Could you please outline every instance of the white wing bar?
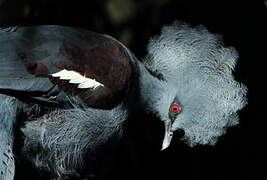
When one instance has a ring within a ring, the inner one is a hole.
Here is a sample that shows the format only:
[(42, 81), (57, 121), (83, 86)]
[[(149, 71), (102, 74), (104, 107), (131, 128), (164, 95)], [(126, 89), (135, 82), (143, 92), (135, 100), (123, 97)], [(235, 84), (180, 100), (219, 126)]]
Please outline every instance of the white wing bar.
[(81, 75), (77, 72), (73, 71), (69, 71), (69, 70), (64, 69), (56, 73), (52, 74), (51, 73), (52, 77), (58, 77), (63, 80), (70, 80), (69, 83), (76, 84), (78, 84), (78, 88), (82, 89), (89, 88), (95, 89), (101, 86), (105, 86), (102, 83), (98, 82), (95, 79), (91, 79)]

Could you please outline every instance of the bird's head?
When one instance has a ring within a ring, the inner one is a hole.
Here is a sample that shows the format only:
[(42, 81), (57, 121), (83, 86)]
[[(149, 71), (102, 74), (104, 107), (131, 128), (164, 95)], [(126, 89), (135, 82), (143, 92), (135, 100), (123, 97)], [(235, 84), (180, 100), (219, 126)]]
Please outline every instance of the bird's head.
[(151, 39), (147, 47), (149, 53), (144, 60), (145, 68), (149, 73), (143, 73), (141, 76), (142, 85), (141, 89), (144, 100), (148, 107), (153, 113), (157, 114), (158, 118), (164, 122), (165, 132), (162, 149), (167, 148), (170, 144), (174, 132), (179, 129), (184, 131), (184, 135), (183, 139), (188, 145), (193, 146), (197, 144), (215, 144), (219, 136), (225, 133), (227, 127), (238, 124), (238, 120), (237, 111), (243, 108), (246, 103), (246, 94), (247, 88), (242, 84), (235, 81), (232, 72), (236, 63), (238, 55), (234, 48), (230, 47), (224, 47), (220, 37), (211, 33), (203, 26), (199, 26), (194, 28), (187, 24), (178, 22), (174, 22), (173, 24), (163, 27), (160, 35)]

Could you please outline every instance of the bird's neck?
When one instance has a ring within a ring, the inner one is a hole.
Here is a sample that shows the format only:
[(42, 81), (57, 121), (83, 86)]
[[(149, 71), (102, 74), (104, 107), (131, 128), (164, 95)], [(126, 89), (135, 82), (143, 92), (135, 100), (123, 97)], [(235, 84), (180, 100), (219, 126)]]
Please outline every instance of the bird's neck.
[(156, 103), (159, 98), (159, 95), (162, 89), (161, 83), (159, 79), (154, 76), (150, 73), (142, 62), (138, 61), (137, 66), (138, 66), (139, 74), (138, 78), (139, 90), (140, 102), (142, 103), (143, 107), (150, 108), (146, 110), (152, 110), (153, 112), (154, 103)]

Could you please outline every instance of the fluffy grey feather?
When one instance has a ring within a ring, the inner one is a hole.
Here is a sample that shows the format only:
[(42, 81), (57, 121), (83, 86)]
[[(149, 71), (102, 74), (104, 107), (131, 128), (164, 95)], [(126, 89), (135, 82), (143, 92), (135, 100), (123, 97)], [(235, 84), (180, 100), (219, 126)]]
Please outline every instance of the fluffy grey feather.
[(48, 170), (60, 176), (75, 174), (77, 169), (83, 168), (84, 154), (90, 152), (92, 154), (111, 137), (115, 135), (120, 137), (122, 134), (122, 125), (127, 116), (126, 112), (120, 104), (119, 106), (111, 110), (103, 110), (90, 108), (86, 107), (82, 108), (76, 106), (72, 109), (58, 110), (54, 111), (26, 124), (26, 127), (22, 130), (26, 138), (23, 150), (24, 154), (39, 168)]
[(225, 133), (226, 127), (232, 126), (238, 124), (238, 117), (236, 112), (245, 106), (246, 100), (245, 96), (247, 89), (244, 85), (235, 81), (232, 72), (235, 66), (238, 55), (236, 51), (231, 47), (227, 48), (222, 45), (221, 38), (217, 35), (211, 34), (207, 29), (202, 26), (194, 28), (184, 23), (176, 22), (171, 25), (163, 27), (160, 35), (151, 39), (148, 45), (148, 54), (145, 60), (145, 64), (148, 69), (155, 74), (161, 74), (164, 82), (156, 82), (159, 88), (154, 89), (152, 94), (148, 96), (148, 91), (146, 94), (149, 98), (150, 105), (159, 112), (161, 119), (167, 118), (168, 109), (174, 97), (177, 96), (182, 107), (182, 112), (177, 117), (172, 128), (173, 130), (182, 129), (185, 131), (185, 139), (188, 144), (192, 146), (198, 144), (214, 144), (219, 136)]
[(2, 95), (0, 93), (0, 102), (1, 100), (0, 107), (0, 179), (3, 180), (13, 180), (14, 175), (15, 167), (14, 159), (12, 151), (13, 141), (13, 125), (16, 119), (16, 114), (18, 103), (16, 99), (16, 98), (8, 96)]

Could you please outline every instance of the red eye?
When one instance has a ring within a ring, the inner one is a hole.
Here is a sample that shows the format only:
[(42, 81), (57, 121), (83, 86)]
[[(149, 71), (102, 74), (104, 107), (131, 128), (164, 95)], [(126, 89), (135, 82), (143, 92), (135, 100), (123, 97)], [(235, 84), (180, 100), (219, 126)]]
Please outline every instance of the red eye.
[(181, 106), (177, 105), (173, 105), (170, 107), (170, 111), (176, 113), (181, 111)]

